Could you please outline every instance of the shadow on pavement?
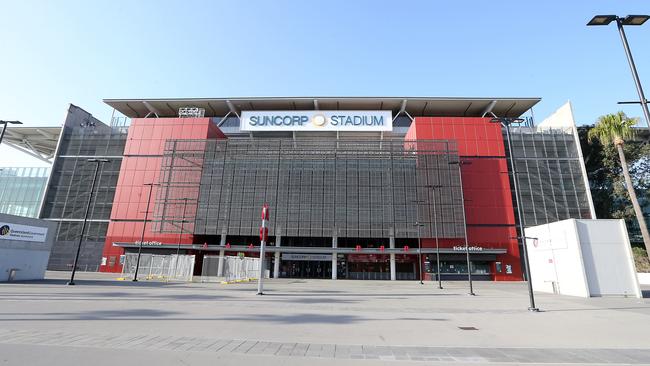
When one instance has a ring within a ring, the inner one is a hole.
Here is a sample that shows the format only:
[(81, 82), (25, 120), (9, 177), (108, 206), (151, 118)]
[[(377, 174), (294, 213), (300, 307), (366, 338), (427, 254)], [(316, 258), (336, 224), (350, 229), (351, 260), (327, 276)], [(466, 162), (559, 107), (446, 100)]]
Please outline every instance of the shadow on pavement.
[[(461, 296), (466, 297), (466, 294), (452, 293), (405, 293), (401, 292), (397, 293), (374, 293), (370, 294), (364, 293), (358, 293), (348, 292), (350, 293), (330, 294), (321, 294), (323, 295), (335, 297), (353, 297), (376, 298), (389, 299), (409, 297), (430, 297), (453, 296)], [(312, 293), (306, 294), (300, 291), (292, 292), (287, 292), (285, 291), (276, 293), (274, 292), (265, 290), (263, 295), (283, 297), (309, 297), (322, 295), (317, 293)]]
[(60, 320), (113, 320), (118, 319), (129, 320), (138, 319), (144, 317), (151, 319), (173, 315), (181, 314), (180, 312), (152, 309), (127, 309), (125, 310), (98, 310), (75, 313), (64, 313), (60, 312), (48, 313), (0, 313), (0, 315), (7, 316), (7, 315), (28, 316), (30, 315), (44, 317), (46, 318), (32, 318), (2, 319), (5, 320), (18, 320), (22, 321), (45, 320), (55, 321)]
[[(75, 279), (75, 287), (84, 286), (105, 286), (128, 287), (148, 287), (157, 288), (164, 287), (187, 288), (193, 288), (186, 283), (149, 281), (142, 281), (134, 282), (130, 280), (120, 281), (113, 279), (100, 280), (88, 279)], [(45, 280), (15, 281), (2, 283), (3, 286), (20, 285), (56, 285), (67, 286), (68, 279), (43, 279)]]
[(98, 310), (69, 313), (58, 312), (40, 313), (0, 313), (0, 321), (17, 321), (21, 322), (36, 321), (86, 321), (93, 320), (100, 321), (104, 320), (117, 321), (152, 320), (158, 319), (168, 321), (239, 321), (266, 323), (275, 323), (291, 325), (300, 324), (349, 324), (376, 321), (434, 321), (438, 322), (450, 320), (443, 318), (424, 318), (410, 317), (377, 319), (354, 315), (342, 314), (320, 314), (316, 313), (298, 314), (252, 314), (244, 316), (234, 316), (196, 317), (178, 316), (184, 313), (174, 311), (151, 309), (126, 309), (124, 310)]

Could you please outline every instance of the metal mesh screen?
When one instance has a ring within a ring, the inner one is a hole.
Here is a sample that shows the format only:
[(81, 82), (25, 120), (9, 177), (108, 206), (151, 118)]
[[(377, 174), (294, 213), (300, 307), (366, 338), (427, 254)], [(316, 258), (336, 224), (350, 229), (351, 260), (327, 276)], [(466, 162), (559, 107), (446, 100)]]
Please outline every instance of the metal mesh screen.
[(534, 226), (571, 218), (591, 218), (589, 203), (578, 151), (579, 147), (576, 142), (572, 129), (536, 129), (524, 128), (511, 128), (512, 148), (521, 190), (521, 206), (525, 226)]
[(161, 185), (158, 191), (156, 202), (161, 203), (154, 206), (154, 215), (155, 221), (153, 226), (155, 231), (166, 232), (177, 232), (190, 233), (194, 232), (194, 227), (198, 200), (204, 163), (204, 157), (209, 140), (171, 140), (166, 142), (165, 149), (161, 165), (161, 173), (159, 179)]
[(272, 209), (270, 235), (310, 237), (349, 237), (374, 238), (394, 236), (416, 238), (418, 226), (422, 237), (435, 237), (434, 217), (438, 227), (438, 236), (454, 238), (464, 236), (460, 182), (457, 167), (458, 157), (456, 144), (448, 141), (360, 140), (333, 140), (232, 139), (228, 140), (180, 140), (167, 142), (161, 176), (162, 185), (156, 206), (160, 231), (175, 231), (179, 221), (178, 197), (199, 198), (196, 212), (186, 212), (185, 218), (194, 225), (194, 234), (257, 236), (261, 204), (268, 202)]
[(88, 216), (89, 220), (78, 264), (79, 268), (90, 270), (97, 270), (100, 264), (109, 221), (128, 131), (126, 127), (109, 127), (79, 108), (71, 105), (65, 123), (56, 157), (53, 164), (47, 190), (44, 196), (40, 218), (60, 221), (49, 260), (48, 269), (55, 270), (69, 270), (72, 266), (84, 216), (90, 193), (95, 164), (86, 162), (88, 158), (105, 158), (111, 161), (101, 164), (92, 198), (91, 208)]

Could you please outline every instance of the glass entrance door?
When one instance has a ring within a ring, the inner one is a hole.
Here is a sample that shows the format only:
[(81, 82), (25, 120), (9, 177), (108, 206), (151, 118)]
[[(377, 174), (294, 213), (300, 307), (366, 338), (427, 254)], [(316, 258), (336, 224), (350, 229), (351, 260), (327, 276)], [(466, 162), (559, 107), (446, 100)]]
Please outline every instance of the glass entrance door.
[(282, 261), (282, 271), (283, 277), (292, 278), (306, 278), (327, 279), (331, 279), (331, 261)]

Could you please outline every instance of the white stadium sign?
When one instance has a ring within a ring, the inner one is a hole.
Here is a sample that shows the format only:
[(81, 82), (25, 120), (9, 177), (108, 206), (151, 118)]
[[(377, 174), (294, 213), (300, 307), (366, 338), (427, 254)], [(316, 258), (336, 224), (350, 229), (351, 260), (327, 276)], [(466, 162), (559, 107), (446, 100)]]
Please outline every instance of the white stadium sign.
[(242, 111), (240, 129), (244, 131), (392, 131), (392, 111), (316, 111)]

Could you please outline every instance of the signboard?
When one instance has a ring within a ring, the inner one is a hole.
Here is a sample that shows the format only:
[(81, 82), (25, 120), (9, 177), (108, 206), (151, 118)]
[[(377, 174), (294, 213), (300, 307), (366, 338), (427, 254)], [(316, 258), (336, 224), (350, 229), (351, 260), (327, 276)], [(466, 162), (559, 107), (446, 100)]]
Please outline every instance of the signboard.
[(305, 261), (332, 261), (332, 254), (308, 254), (286, 253), (282, 253), (282, 260)]
[(32, 226), (28, 225), (23, 225), (12, 223), (0, 222), (0, 240), (26, 241), (31, 242), (38, 242), (42, 243), (45, 242), (48, 229), (45, 227)]
[(138, 245), (147, 246), (162, 246), (163, 244), (162, 242), (156, 241), (147, 241), (139, 242), (141, 241), (137, 241), (133, 244), (140, 246)]
[(392, 111), (320, 111), (242, 111), (241, 117), (240, 130), (245, 131), (358, 131), (392, 131)]
[[(483, 251), (483, 247), (477, 246), (470, 246), (467, 248), (469, 252)], [(453, 249), (455, 251), (466, 251), (466, 247), (464, 246), (454, 246)]]

